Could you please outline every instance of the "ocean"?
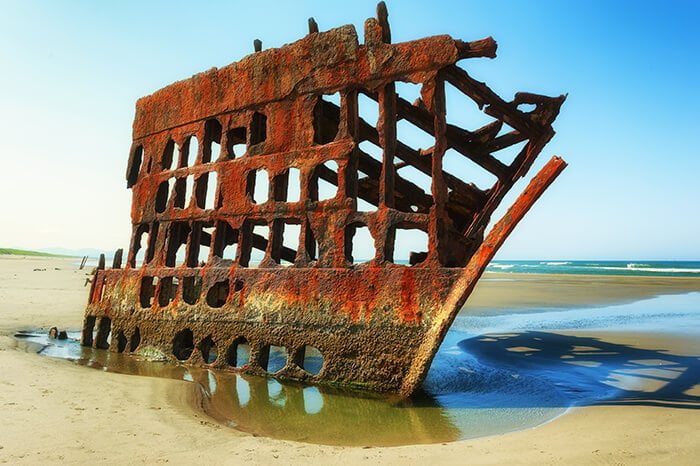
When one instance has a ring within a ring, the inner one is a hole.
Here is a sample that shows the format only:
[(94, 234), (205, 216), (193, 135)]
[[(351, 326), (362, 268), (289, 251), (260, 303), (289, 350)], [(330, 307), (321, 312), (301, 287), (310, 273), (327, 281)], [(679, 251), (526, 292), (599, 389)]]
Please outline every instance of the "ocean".
[(527, 261), (517, 261), (495, 260), (488, 266), (487, 271), (508, 273), (559, 274), (588, 275), (648, 276), (673, 277), (700, 277), (700, 261), (575, 261), (556, 260), (548, 261), (531, 260)]
[[(555, 274), (590, 275), (643, 276), (676, 277), (700, 277), (700, 261), (620, 261), (598, 260), (593, 261), (561, 260), (523, 260), (519, 261), (499, 260), (494, 260), (488, 266), (486, 271), (506, 273)], [(97, 258), (90, 258), (85, 266), (89, 268), (97, 266)], [(111, 257), (107, 257), (107, 266), (111, 264)], [(257, 265), (257, 261), (251, 261), (251, 266)], [(396, 261), (403, 264), (408, 265), (407, 261)], [(75, 261), (74, 265), (79, 265), (81, 261)], [(142, 258), (136, 262), (141, 265)]]

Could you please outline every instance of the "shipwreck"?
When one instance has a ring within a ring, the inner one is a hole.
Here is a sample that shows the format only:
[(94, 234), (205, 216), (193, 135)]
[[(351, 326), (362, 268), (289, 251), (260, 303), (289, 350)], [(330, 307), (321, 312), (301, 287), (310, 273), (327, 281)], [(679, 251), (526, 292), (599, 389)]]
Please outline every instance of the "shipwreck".
[[(264, 50), (256, 40), (255, 52), (238, 62), (179, 81), (137, 101), (126, 179), (133, 192), (131, 241), (123, 268), (121, 250), (108, 269), (102, 256), (88, 297), (81, 344), (118, 352), (155, 350), (183, 363), (299, 381), (410, 395), (421, 385), (441, 341), (498, 248), (535, 201), (567, 164), (554, 156), (535, 177), (499, 222), (484, 234), (494, 212), (514, 183), (524, 176), (553, 135), (552, 123), (565, 99), (520, 92), (507, 102), (456, 63), (482, 57), (495, 58), (497, 45), (492, 38), (467, 42), (445, 35), (392, 44), (385, 4), (378, 4), (377, 17), (365, 20), (363, 44), (351, 24), (321, 33), (312, 18), (305, 38), (279, 48)], [(469, 104), (491, 121), (468, 129), (451, 122), (452, 109)], [(425, 247), (400, 258), (396, 256), (406, 231), (425, 236)], [(466, 166), (490, 175), (494, 182), (479, 187), (466, 176)], [(428, 147), (418, 147), (401, 136), (418, 132), (431, 139)], [(413, 102), (401, 94), (405, 85), (419, 93)], [(374, 250), (374, 256), (362, 261), (362, 250)], [(312, 352), (323, 364), (308, 364)], [(273, 354), (283, 362), (272, 367)]]

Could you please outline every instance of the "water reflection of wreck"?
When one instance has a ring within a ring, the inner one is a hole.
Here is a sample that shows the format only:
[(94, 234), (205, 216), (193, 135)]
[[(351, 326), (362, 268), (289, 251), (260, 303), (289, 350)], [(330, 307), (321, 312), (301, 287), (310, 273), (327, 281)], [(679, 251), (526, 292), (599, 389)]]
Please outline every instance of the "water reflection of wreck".
[(193, 380), (201, 389), (195, 401), (209, 416), (223, 423), (234, 423), (237, 429), (254, 434), (274, 438), (325, 444), (382, 446), (456, 441), (464, 434), (451, 421), (445, 409), (430, 400), (425, 401), (426, 406), (419, 409), (410, 406), (398, 407), (382, 396), (349, 394), (338, 388), (328, 387), (299, 386), (294, 384), (282, 384), (275, 380), (243, 375), (216, 373), (200, 370), (191, 370)]
[[(366, 20), (363, 45), (351, 25), (320, 33), (311, 19), (309, 36), (287, 46), (257, 52), (236, 63), (172, 84), (138, 101), (126, 180), (133, 191), (133, 233), (126, 265), (122, 270), (120, 253), (107, 271), (103, 260), (95, 277), (86, 312), (82, 343), (121, 352), (155, 348), (187, 364), (227, 368), (254, 374), (274, 373), (274, 377), (410, 394), (420, 385), (440, 342), (493, 255), (528, 209), (567, 164), (555, 156), (540, 172), (500, 222), (483, 238), (492, 214), (514, 183), (523, 176), (554, 133), (551, 126), (564, 99), (519, 92), (507, 102), (455, 64), (464, 58), (495, 57), (496, 43), (490, 38), (468, 43), (442, 35), (392, 45), (385, 6), (380, 2), (377, 17)], [(481, 117), (492, 120), (480, 127), (464, 129), (449, 121), (464, 105), (479, 106)], [(464, 180), (462, 169), (470, 166), (491, 175), (495, 181), (482, 189)], [(425, 249), (397, 256), (406, 232), (425, 236)], [(357, 249), (363, 233), (376, 252), (373, 258), (360, 264)], [(323, 368), (315, 375), (305, 358), (313, 350), (323, 355)], [(431, 138), (431, 147), (418, 148), (408, 140), (418, 132)], [(421, 96), (412, 103), (403, 97), (403, 89), (414, 86)], [(270, 368), (270, 353), (283, 353), (283, 367)], [(250, 266), (254, 249), (265, 254), (257, 267)], [(448, 86), (463, 101), (445, 102)], [(250, 358), (241, 362), (238, 349), (250, 345)]]

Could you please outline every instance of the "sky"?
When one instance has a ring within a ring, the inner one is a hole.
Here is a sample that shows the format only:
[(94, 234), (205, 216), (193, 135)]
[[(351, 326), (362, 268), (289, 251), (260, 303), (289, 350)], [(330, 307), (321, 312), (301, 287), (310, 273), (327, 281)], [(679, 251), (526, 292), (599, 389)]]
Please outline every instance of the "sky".
[[(498, 58), (463, 60), (460, 65), (508, 101), (519, 91), (568, 96), (554, 127), (557, 133), (531, 171), (531, 176), (553, 155), (561, 156), (570, 164), (506, 242), (496, 259), (565, 259), (700, 260), (700, 151), (697, 138), (700, 122), (700, 2), (595, 1), (580, 2), (544, 1), (388, 1), (388, 10), (394, 43), (442, 33), (469, 41), (491, 36), (498, 42)], [(128, 246), (131, 231), (130, 218), (131, 191), (126, 188), (125, 174), (136, 100), (162, 87), (213, 67), (222, 67), (251, 53), (257, 37), (266, 49), (292, 42), (306, 35), (308, 17), (313, 16), (322, 30), (353, 23), (362, 41), (363, 20), (375, 14), (375, 1), (216, 2), (140, 1), (105, 2), (0, 0), (0, 128), (2, 132), (0, 198), (0, 247), (35, 249), (52, 247), (114, 249)], [(503, 203), (510, 204), (527, 183), (523, 179)]]

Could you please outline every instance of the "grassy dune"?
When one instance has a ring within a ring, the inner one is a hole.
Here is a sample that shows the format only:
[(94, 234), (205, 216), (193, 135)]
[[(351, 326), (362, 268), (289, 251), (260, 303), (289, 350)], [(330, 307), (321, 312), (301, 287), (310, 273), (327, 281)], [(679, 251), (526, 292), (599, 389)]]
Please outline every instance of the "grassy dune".
[(61, 255), (35, 251), (7, 248), (0, 248), (0, 255), (7, 255), (30, 256), (53, 257), (73, 257), (71, 256)]

